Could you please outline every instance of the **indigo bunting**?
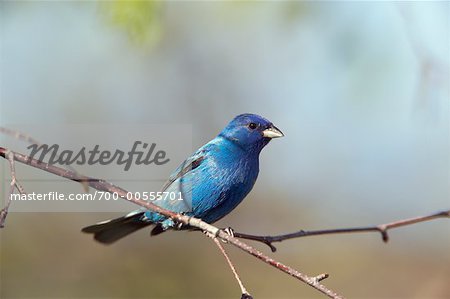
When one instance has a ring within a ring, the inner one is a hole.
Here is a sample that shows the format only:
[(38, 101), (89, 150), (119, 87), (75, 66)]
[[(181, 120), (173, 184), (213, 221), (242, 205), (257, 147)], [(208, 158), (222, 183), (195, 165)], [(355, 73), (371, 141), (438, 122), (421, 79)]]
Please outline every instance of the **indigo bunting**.
[[(208, 223), (212, 223), (220, 219), (232, 211), (245, 197), (253, 188), (259, 172), (259, 155), (261, 151), (272, 139), (284, 136), (282, 132), (266, 119), (254, 114), (241, 114), (236, 117), (213, 139), (199, 149), (176, 169), (162, 188), (162, 192), (181, 192), (184, 200), (157, 200), (152, 203), (172, 211), (199, 218)], [(155, 225), (150, 235), (157, 235), (169, 229), (186, 229), (163, 215), (144, 209), (139, 209), (119, 218), (101, 222), (97, 224), (83, 228), (83, 232), (94, 234), (94, 238), (101, 243), (110, 244), (146, 226)]]

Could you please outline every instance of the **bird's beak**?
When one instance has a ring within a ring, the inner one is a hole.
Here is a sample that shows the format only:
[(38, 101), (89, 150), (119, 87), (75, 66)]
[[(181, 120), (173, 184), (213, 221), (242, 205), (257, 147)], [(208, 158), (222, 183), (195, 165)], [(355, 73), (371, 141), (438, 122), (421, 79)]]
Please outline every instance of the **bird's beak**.
[(271, 126), (263, 131), (263, 136), (267, 138), (276, 138), (283, 137), (284, 135), (278, 128), (273, 125), (271, 125)]

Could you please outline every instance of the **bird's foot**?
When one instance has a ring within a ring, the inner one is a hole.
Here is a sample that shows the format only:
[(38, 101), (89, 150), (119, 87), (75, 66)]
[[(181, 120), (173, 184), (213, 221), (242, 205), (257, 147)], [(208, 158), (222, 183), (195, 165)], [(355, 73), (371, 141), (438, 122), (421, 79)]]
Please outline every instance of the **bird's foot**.
[(230, 227), (226, 227), (228, 228), (225, 228), (222, 230), (232, 237), (234, 237), (234, 230)]
[[(227, 234), (232, 237), (234, 237), (234, 230), (230, 227), (228, 227), (221, 230), (223, 231)], [(216, 238), (217, 236), (218, 235), (214, 235), (206, 231), (202, 231), (205, 235), (211, 238)], [(222, 240), (222, 242), (227, 243), (227, 241), (226, 240)]]
[[(222, 229), (223, 231), (229, 235), (229, 236), (234, 237), (234, 231), (231, 227), (227, 227), (227, 228)], [(224, 243), (228, 243), (227, 241), (222, 239), (223, 244)]]
[(216, 238), (216, 236), (207, 231), (202, 231), (202, 233), (206, 235), (208, 237), (212, 239)]

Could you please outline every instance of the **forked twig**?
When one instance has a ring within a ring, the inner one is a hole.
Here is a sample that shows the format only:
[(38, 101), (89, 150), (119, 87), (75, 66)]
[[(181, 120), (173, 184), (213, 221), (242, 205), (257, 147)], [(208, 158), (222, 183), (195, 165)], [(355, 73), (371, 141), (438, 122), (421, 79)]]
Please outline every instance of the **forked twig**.
[(15, 167), (14, 160), (14, 154), (10, 151), (8, 151), (4, 154), (6, 154), (6, 159), (8, 160), (10, 168), (10, 172), (11, 178), (9, 191), (5, 199), (5, 203), (4, 207), (0, 210), (0, 228), (3, 228), (8, 214), (10, 205), (12, 200), (11, 196), (14, 192), (15, 187), (16, 188), (20, 194), (25, 194), (24, 188), (22, 186), (18, 181), (16, 177)]
[(290, 239), (311, 236), (336, 234), (351, 233), (374, 232), (378, 232), (381, 234), (383, 242), (388, 242), (389, 239), (388, 230), (391, 229), (414, 224), (416, 223), (428, 221), (440, 218), (446, 218), (450, 217), (450, 210), (445, 210), (433, 214), (400, 220), (384, 224), (373, 226), (335, 229), (317, 230), (309, 230), (311, 231), (301, 230), (293, 233), (271, 236), (260, 236), (234, 232), (234, 237), (256, 241), (266, 244), (271, 248), (272, 252), (276, 252), (276, 247), (272, 244), (275, 242), (279, 242)]

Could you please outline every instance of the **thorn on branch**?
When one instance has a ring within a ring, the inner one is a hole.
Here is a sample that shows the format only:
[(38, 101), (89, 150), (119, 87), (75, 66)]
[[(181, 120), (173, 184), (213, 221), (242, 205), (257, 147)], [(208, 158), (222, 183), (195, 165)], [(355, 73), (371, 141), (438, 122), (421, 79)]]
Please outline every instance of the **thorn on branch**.
[(327, 273), (323, 273), (314, 277), (313, 276), (313, 280), (316, 282), (314, 283), (318, 283), (323, 280), (329, 277), (329, 274)]
[[(264, 238), (260, 240), (262, 243), (267, 245), (273, 253), (277, 251), (277, 249), (273, 244), (273, 243), (265, 238)], [(236, 237), (240, 237), (246, 239), (246, 237), (242, 237), (242, 235), (240, 234), (236, 234)], [(254, 241), (260, 241), (258, 240), (254, 239), (256, 240)]]
[(389, 240), (389, 236), (388, 234), (386, 225), (380, 225), (378, 226), (377, 227), (377, 228), (379, 231), (381, 235), (383, 242), (387, 243)]
[(266, 241), (265, 244), (270, 247), (271, 251), (272, 253), (273, 251), (273, 253), (277, 251), (277, 248), (270, 242)]

